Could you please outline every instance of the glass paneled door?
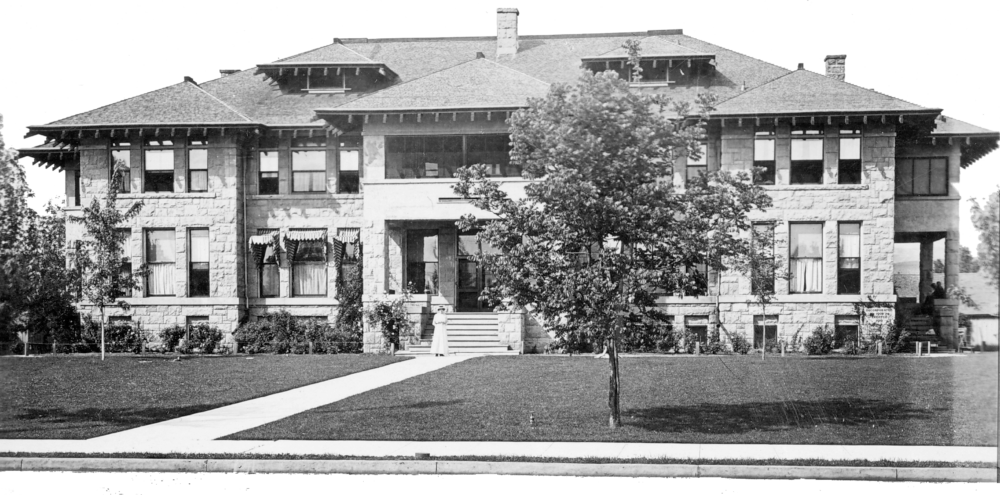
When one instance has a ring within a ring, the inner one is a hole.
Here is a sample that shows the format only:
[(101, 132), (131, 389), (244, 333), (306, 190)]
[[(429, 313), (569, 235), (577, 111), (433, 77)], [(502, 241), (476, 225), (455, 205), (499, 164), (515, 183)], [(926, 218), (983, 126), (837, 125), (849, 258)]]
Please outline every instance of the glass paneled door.
[(457, 311), (464, 312), (492, 311), (492, 307), (479, 300), (480, 294), (484, 288), (491, 285), (492, 277), (473, 257), (482, 253), (490, 254), (495, 251), (488, 245), (480, 245), (475, 233), (459, 233), (458, 238)]

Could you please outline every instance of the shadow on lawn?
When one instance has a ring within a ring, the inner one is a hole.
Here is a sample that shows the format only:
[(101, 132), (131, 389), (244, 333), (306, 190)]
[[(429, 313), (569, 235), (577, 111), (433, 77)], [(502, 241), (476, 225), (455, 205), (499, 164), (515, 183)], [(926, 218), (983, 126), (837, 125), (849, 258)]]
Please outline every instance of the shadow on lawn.
[[(115, 428), (129, 428), (141, 426), (163, 421), (222, 407), (225, 404), (201, 404), (193, 406), (136, 408), (88, 408), (73, 410), (67, 410), (60, 408), (27, 408), (12, 417), (18, 420), (30, 421), (33, 429), (58, 429), (65, 428), (70, 429), (86, 425), (90, 426), (95, 423)], [(5, 428), (0, 428), (0, 436), (4, 432), (17, 431)]]
[(696, 406), (658, 407), (630, 410), (624, 413), (635, 417), (629, 424), (646, 430), (670, 433), (693, 433), (736, 434), (762, 430), (771, 431), (811, 428), (822, 425), (864, 426), (875, 425), (881, 426), (887, 423), (912, 420), (926, 420), (947, 412), (947, 409), (917, 409), (906, 403), (861, 399), (827, 399), (825, 400), (768, 402), (755, 402), (736, 404), (724, 404), (704, 403)]

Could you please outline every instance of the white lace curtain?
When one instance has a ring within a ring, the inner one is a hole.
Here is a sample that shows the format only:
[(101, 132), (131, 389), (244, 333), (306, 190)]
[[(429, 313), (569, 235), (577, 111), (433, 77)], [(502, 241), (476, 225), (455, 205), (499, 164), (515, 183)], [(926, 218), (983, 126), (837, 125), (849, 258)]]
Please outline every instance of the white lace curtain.
[(791, 282), (791, 292), (821, 292), (822, 288), (822, 259), (807, 258), (805, 259), (793, 259), (791, 263), (791, 273), (792, 277)]
[(294, 295), (324, 295), (326, 291), (327, 280), (326, 263), (301, 263), (293, 265), (293, 273)]
[(148, 295), (175, 295), (174, 279), (175, 267), (174, 263), (150, 263), (148, 266), (150, 271), (147, 280), (148, 283), (147, 290)]

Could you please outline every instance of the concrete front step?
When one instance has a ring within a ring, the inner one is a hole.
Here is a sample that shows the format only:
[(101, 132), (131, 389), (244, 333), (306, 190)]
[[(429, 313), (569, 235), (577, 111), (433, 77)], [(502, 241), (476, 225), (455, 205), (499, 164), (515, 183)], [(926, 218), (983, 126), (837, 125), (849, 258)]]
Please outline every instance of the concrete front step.
[[(450, 354), (478, 354), (501, 355), (516, 355), (520, 352), (511, 350), (504, 346), (483, 346), (485, 347), (463, 348), (449, 348)], [(411, 348), (403, 351), (399, 351), (395, 354), (404, 356), (409, 355), (413, 356), (426, 355), (430, 355), (430, 348), (416, 347), (411, 346)]]

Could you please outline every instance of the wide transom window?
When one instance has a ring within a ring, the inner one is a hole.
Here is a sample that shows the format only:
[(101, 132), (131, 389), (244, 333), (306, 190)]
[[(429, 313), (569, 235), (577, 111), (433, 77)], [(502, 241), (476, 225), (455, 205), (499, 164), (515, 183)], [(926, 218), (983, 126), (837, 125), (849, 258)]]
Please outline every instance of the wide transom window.
[(386, 179), (413, 178), (453, 178), (459, 167), (476, 164), (487, 164), (489, 175), (497, 177), (521, 177), (521, 168), (510, 163), (509, 153), (511, 145), (508, 134), (481, 134), (483, 135), (429, 136), (390, 136), (386, 138)]

